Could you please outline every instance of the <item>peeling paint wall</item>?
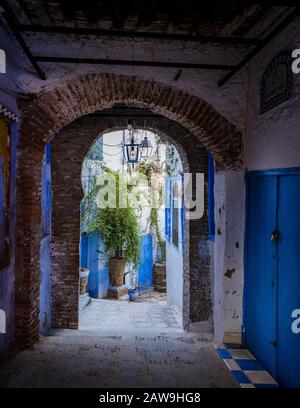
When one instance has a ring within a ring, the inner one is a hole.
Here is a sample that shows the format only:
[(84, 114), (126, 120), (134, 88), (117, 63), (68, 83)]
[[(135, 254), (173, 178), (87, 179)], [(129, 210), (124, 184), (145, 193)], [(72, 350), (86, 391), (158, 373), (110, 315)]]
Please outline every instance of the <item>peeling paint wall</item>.
[(243, 292), (244, 270), (244, 247), (245, 203), (245, 191), (244, 172), (230, 172), (226, 174), (226, 201), (225, 205), (226, 221), (225, 250), (224, 271), (223, 269), (224, 279), (224, 326), (225, 338), (231, 336), (239, 342), (242, 328), (243, 318)]
[(215, 241), (211, 243), (211, 249), (213, 254), (213, 258), (214, 296), (214, 332), (215, 342), (219, 344), (223, 343), (224, 331), (224, 289), (223, 285), (224, 277), (225, 238), (225, 223), (226, 219), (225, 214), (226, 190), (224, 173), (219, 174), (215, 174), (214, 193), (215, 191)]
[(231, 171), (217, 174), (215, 178), (215, 211), (216, 233), (215, 243), (212, 244), (214, 252), (214, 269), (215, 273), (214, 288), (215, 341), (219, 343), (223, 341), (236, 342), (240, 342), (242, 329), (243, 317), (243, 292), (244, 270), (244, 236), (245, 214), (245, 193), (244, 172), (235, 172)]

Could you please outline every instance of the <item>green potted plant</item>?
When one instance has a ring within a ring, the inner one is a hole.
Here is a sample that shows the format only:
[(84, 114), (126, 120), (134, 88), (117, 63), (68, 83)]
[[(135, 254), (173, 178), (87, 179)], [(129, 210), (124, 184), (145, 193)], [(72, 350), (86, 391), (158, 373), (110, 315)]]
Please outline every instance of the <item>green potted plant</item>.
[[(97, 214), (91, 225), (90, 232), (96, 231), (100, 233), (105, 247), (105, 252), (109, 258), (109, 266), (110, 282), (112, 286), (122, 286), (124, 283), (124, 275), (126, 263), (132, 264), (134, 268), (138, 267), (140, 255), (140, 234), (137, 216), (133, 208), (129, 207), (125, 208), (121, 208), (118, 206), (119, 201), (118, 196), (116, 201), (117, 205), (115, 208), (99, 208)], [(120, 183), (120, 174), (108, 171), (116, 177), (117, 191)]]
[(119, 286), (123, 285), (124, 275), (126, 263), (132, 263), (135, 268), (137, 268), (139, 262), (140, 248), (140, 236), (137, 218), (132, 208), (106, 208), (104, 209), (100, 209), (98, 216), (94, 223), (95, 229), (99, 231), (104, 243), (106, 252), (109, 257), (110, 284), (114, 286)]

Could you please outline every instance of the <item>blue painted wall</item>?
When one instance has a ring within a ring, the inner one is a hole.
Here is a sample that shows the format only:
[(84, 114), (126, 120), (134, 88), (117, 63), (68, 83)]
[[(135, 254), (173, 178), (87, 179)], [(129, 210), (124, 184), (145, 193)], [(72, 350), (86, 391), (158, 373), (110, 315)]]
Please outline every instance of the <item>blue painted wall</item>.
[(89, 236), (87, 235), (81, 235), (80, 240), (80, 266), (84, 268), (87, 268), (88, 266), (88, 250)]
[[(81, 236), (80, 245), (80, 266), (83, 267), (88, 268), (90, 271), (88, 282), (88, 292), (91, 298), (102, 298), (106, 297), (109, 286), (109, 276), (108, 259), (104, 252), (104, 245), (99, 234), (93, 232), (93, 234)], [(152, 287), (152, 267), (153, 251), (152, 234), (147, 234), (141, 237), (141, 251), (140, 264), (138, 270), (138, 286), (143, 290)]]
[(43, 238), (41, 241), (40, 250), (40, 271), (41, 275), (40, 288), (40, 313), (39, 317), (40, 321), (40, 333), (45, 335), (51, 326), (51, 279), (50, 256), (51, 225), (51, 170), (51, 147), (50, 143), (46, 145), (43, 165), (42, 170), (42, 198), (41, 196), (42, 214)]
[(208, 220), (209, 234), (209, 238), (211, 241), (215, 241), (215, 221), (214, 212), (215, 208), (214, 189), (214, 178), (215, 168), (213, 156), (209, 153), (208, 156)]
[(10, 133), (10, 205), (11, 213), (9, 229), (10, 229), (10, 264), (7, 268), (0, 270), (0, 309), (4, 310), (6, 314), (6, 334), (0, 334), (0, 354), (10, 346), (13, 340), (13, 324), (14, 320), (13, 316), (14, 298), (13, 300), (14, 292), (14, 277), (15, 253), (14, 231), (15, 227), (15, 213), (16, 191), (16, 172), (17, 146), (19, 135), (19, 124), (15, 122), (11, 124)]
[(151, 233), (141, 236), (141, 245), (140, 262), (138, 270), (138, 287), (140, 288), (140, 292), (146, 290), (152, 287), (152, 271), (153, 249), (153, 238)]
[(93, 234), (81, 236), (80, 247), (80, 266), (87, 268), (91, 271), (90, 272), (88, 280), (88, 292), (91, 298), (104, 298), (107, 293), (109, 282), (109, 273), (108, 266), (107, 257), (104, 253), (104, 246), (99, 234), (93, 232)]

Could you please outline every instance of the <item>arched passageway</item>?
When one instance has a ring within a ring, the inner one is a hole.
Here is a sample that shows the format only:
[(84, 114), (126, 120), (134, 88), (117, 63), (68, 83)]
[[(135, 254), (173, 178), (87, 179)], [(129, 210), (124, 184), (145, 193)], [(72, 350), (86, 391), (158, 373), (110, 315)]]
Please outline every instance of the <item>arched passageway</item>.
[[(53, 139), (54, 174), (61, 178), (61, 185), (53, 183), (54, 201), (59, 187), (64, 191), (53, 211), (52, 273), (53, 277), (53, 325), (60, 327), (77, 327), (78, 317), (78, 309), (74, 305), (78, 302), (79, 206), (82, 196), (80, 179), (81, 163), (91, 144), (101, 132), (124, 128), (124, 117), (118, 125), (116, 118), (84, 116), (120, 104), (146, 108), (161, 116), (147, 121), (149, 130), (156, 130), (162, 137), (171, 138), (181, 155), (184, 167), (193, 173), (207, 171), (207, 148), (213, 154), (219, 168), (237, 168), (241, 165), (242, 149), (241, 135), (235, 127), (200, 99), (161, 84), (132, 77), (108, 75), (91, 76), (69, 81), (55, 90), (43, 93), (36, 100), (22, 105), (22, 123), (20, 139), (20, 162), (18, 172), (16, 286), (16, 337), (19, 342), (25, 345), (33, 344), (39, 337), (39, 283), (41, 224), (40, 190), (41, 180), (41, 165), (45, 144)], [(207, 216), (199, 220), (186, 223), (187, 232), (185, 249), (184, 292), (185, 305), (183, 319), (186, 325), (190, 321), (212, 322), (211, 272), (210, 257), (207, 245)], [(94, 122), (97, 132), (93, 133), (89, 127), (86, 138), (81, 135), (76, 144), (76, 126)], [(64, 161), (59, 162), (59, 155), (55, 153), (57, 143), (57, 153), (64, 154)], [(68, 265), (64, 265), (66, 250), (68, 254)], [(66, 142), (71, 139), (73, 144), (71, 149)]]
[[(86, 116), (77, 120), (62, 130), (52, 142), (52, 153), (53, 157), (52, 172), (53, 197), (52, 232), (52, 274), (53, 280), (52, 297), (53, 325), (57, 327), (77, 327), (78, 315), (78, 275), (77, 271), (79, 260), (79, 226), (80, 218), (79, 209), (82, 198), (81, 175), (81, 166), (84, 159), (91, 146), (100, 134), (113, 130), (122, 129), (126, 124), (126, 117), (117, 116), (118, 109), (104, 110), (99, 114)], [(197, 250), (198, 241), (207, 242), (207, 212), (202, 219), (186, 222), (184, 253), (184, 266), (183, 321), (185, 328), (190, 321), (209, 321), (212, 317), (210, 256), (209, 252), (200, 254)], [(207, 152), (200, 142), (182, 126), (177, 123), (166, 118), (151, 114), (151, 111), (131, 109), (131, 115), (137, 128), (142, 128), (146, 125), (148, 130), (155, 131), (164, 140), (174, 144), (178, 150), (183, 164), (184, 172), (207, 173)], [(186, 155), (189, 142), (195, 147), (193, 154)]]

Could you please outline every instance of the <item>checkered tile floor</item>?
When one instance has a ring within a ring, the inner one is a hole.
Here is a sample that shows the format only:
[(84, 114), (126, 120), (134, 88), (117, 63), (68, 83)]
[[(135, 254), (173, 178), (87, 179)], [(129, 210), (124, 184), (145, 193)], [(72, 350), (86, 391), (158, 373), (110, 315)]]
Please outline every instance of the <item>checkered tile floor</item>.
[(233, 376), (238, 382), (242, 388), (277, 388), (278, 384), (273, 378), (261, 365), (255, 358), (247, 349), (239, 348), (232, 348), (224, 346), (220, 347), (216, 346), (216, 350), (219, 355), (223, 360)]

